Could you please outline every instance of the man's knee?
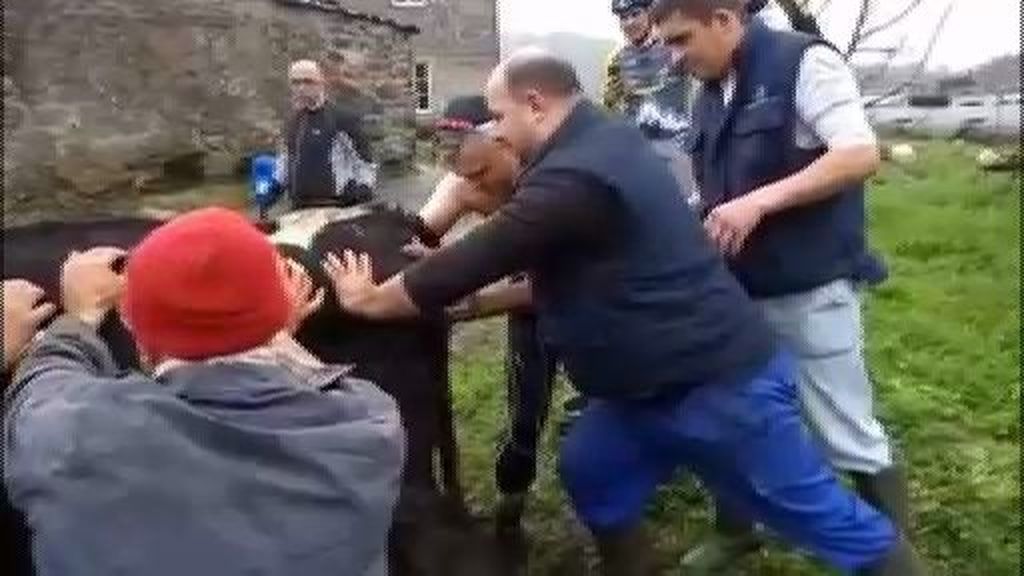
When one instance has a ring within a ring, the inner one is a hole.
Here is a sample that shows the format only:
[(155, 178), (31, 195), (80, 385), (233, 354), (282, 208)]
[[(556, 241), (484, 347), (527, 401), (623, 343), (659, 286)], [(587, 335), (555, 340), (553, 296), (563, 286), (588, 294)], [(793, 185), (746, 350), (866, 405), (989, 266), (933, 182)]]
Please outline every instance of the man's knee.
[(558, 470), (561, 481), (581, 521), (593, 530), (609, 529), (635, 522), (641, 518), (646, 504), (658, 484), (657, 464), (635, 445), (622, 428), (606, 418), (604, 411), (591, 407), (580, 419), (564, 439), (559, 455)]
[(799, 388), (804, 417), (810, 429), (818, 439), (828, 460), (839, 470), (872, 473), (890, 466), (892, 462), (890, 442), (885, 430), (874, 414), (870, 385), (859, 381), (863, 376), (840, 370), (826, 371), (805, 369)]

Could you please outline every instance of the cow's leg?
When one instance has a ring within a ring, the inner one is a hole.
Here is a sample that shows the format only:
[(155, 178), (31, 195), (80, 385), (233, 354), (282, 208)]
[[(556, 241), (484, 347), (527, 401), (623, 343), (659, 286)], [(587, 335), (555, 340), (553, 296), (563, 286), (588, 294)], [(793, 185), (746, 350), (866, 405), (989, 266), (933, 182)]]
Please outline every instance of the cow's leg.
[(454, 422), (453, 399), (449, 369), (449, 352), (450, 328), (446, 326), (438, 330), (442, 336), (435, 339), (438, 345), (433, 356), (435, 382), (441, 383), (438, 389), (438, 426), (439, 430), (437, 447), (440, 464), (443, 491), (454, 514), (461, 517), (468, 516), (464, 495), (459, 473), (459, 460), (457, 436)]

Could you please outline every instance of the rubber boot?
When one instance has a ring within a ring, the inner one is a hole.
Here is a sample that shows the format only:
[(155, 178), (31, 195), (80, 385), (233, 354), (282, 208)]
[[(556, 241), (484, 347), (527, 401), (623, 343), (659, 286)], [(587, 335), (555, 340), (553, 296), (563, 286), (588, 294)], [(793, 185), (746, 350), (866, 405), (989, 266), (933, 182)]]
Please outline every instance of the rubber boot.
[(720, 505), (716, 505), (716, 515), (715, 530), (706, 540), (687, 552), (681, 563), (687, 576), (720, 575), (735, 567), (743, 557), (758, 550), (764, 543), (755, 531), (752, 523), (733, 514)]
[(654, 558), (654, 549), (641, 525), (637, 525), (629, 528), (596, 532), (594, 535), (601, 562), (601, 576), (655, 576), (657, 572), (657, 563)]
[(517, 539), (522, 537), (522, 519), (525, 511), (526, 501), (526, 493), (501, 494), (497, 504), (495, 514), (495, 533), (501, 539)]
[(494, 520), (495, 538), (506, 569), (505, 574), (526, 574), (529, 552), (529, 543), (526, 532), (523, 527), (522, 522), (527, 501), (527, 493), (519, 493), (501, 494), (496, 507)]
[(929, 573), (924, 563), (913, 548), (904, 537), (900, 537), (897, 543), (892, 549), (887, 556), (874, 565), (858, 572), (859, 576), (927, 576)]
[(858, 473), (852, 474), (857, 491), (861, 498), (888, 517), (902, 534), (910, 536), (909, 499), (908, 481), (902, 466), (894, 465), (873, 475)]

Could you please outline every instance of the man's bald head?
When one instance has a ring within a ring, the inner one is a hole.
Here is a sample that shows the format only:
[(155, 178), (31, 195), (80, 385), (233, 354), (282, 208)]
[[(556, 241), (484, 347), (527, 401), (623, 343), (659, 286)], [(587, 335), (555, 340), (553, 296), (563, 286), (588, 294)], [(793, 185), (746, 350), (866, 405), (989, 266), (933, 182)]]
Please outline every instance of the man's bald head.
[(293, 106), (297, 109), (306, 109), (311, 110), (321, 107), (326, 100), (326, 85), (323, 72), (319, 64), (315, 60), (303, 59), (292, 63), (289, 68), (288, 76)]
[(528, 47), (516, 51), (496, 67), (488, 83), (488, 89), (502, 88), (514, 95), (521, 95), (528, 91), (533, 90), (547, 97), (556, 98), (571, 98), (579, 95), (582, 90), (581, 85), (575, 70), (571, 63), (544, 49), (536, 47)]
[(531, 154), (554, 133), (572, 110), (581, 97), (582, 93), (578, 78), (572, 64), (545, 50), (537, 48), (525, 48), (514, 53), (499, 64), (492, 73), (487, 88), (487, 102), (495, 118), (493, 133), (501, 140), (509, 144), (521, 158)]
[(321, 67), (316, 61), (308, 59), (301, 59), (293, 62), (289, 68), (289, 78), (293, 78), (297, 77), (304, 78), (314, 78), (323, 79), (323, 73)]

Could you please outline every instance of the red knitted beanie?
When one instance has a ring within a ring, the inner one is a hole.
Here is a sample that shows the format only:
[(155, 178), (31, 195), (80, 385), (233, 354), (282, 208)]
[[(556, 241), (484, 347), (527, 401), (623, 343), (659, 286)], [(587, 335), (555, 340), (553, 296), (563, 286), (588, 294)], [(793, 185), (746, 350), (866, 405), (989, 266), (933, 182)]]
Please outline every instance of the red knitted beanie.
[(277, 252), (265, 236), (239, 214), (223, 208), (210, 208), (193, 211), (176, 218), (152, 232), (130, 255), (125, 269), (126, 287), (122, 307), (135, 338), (146, 352), (172, 358), (197, 360), (245, 351), (266, 343), (286, 325), (289, 305), (277, 263)]

